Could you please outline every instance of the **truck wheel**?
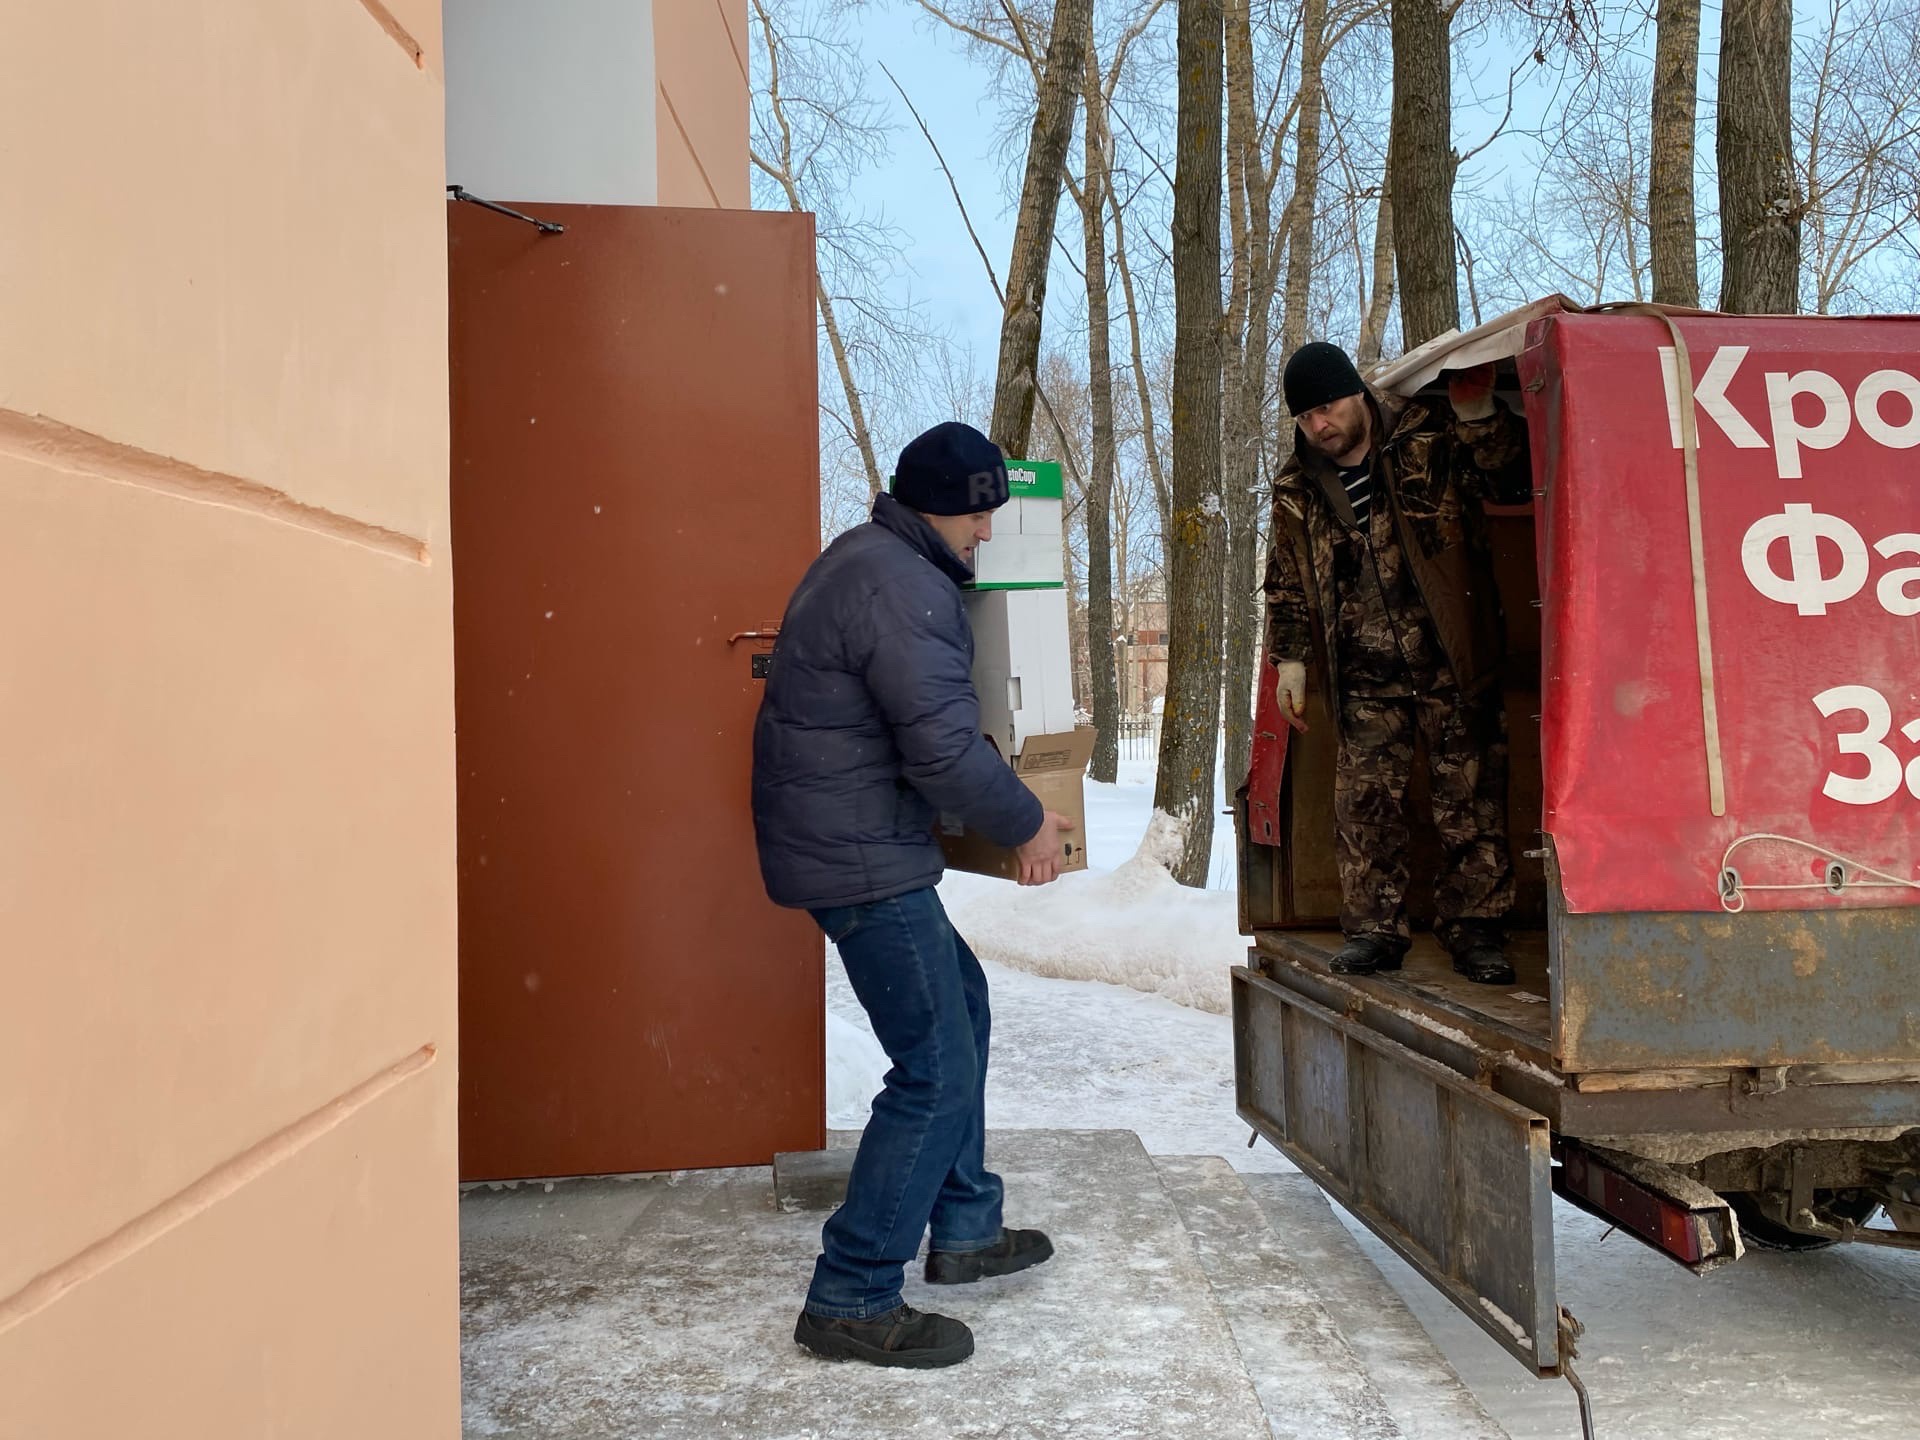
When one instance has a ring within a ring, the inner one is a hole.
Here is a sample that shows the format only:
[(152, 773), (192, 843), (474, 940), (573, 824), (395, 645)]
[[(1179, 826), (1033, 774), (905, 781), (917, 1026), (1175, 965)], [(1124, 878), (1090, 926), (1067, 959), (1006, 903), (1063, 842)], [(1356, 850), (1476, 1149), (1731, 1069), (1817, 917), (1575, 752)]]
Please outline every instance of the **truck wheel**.
[[(1739, 1220), (1744, 1240), (1758, 1248), (1783, 1251), (1809, 1251), (1827, 1248), (1840, 1242), (1832, 1237), (1807, 1234), (1791, 1229), (1784, 1221), (1791, 1197), (1784, 1191), (1728, 1193), (1725, 1197)], [(1862, 1190), (1815, 1190), (1813, 1201), (1813, 1212), (1821, 1222), (1837, 1226), (1843, 1222), (1864, 1225), (1879, 1206), (1878, 1198)]]

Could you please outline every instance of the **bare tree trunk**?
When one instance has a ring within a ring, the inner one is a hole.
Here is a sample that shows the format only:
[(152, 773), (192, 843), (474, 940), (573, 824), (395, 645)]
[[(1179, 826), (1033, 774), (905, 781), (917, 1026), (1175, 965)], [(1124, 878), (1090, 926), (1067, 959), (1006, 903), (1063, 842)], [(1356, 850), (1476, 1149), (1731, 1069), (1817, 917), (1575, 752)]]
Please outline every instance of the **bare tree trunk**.
[(871, 496), (878, 496), (882, 489), (882, 482), (858, 387), (851, 368), (848, 352), (840, 331), (831, 299), (821, 278), (816, 271), (817, 302), (823, 325), (843, 388), (849, 411), (849, 427), (862, 458)]
[(1409, 350), (1459, 324), (1452, 196), (1456, 161), (1451, 145), (1450, 11), (1441, 0), (1396, 0), (1392, 7), (1393, 84), (1390, 179), (1404, 346)]
[(1024, 456), (1030, 445), (1046, 286), (1054, 240), (1055, 222), (1090, 27), (1092, 0), (1057, 0), (1045, 71), (1038, 82), (1036, 111), (1030, 134), (1026, 167), (1006, 287), (990, 435), (1009, 456)]
[[(1072, 697), (1076, 710), (1087, 707), (1087, 686), (1083, 683), (1081, 660), (1090, 637), (1085, 628), (1087, 614), (1084, 603), (1085, 591), (1080, 577), (1078, 559), (1072, 539), (1072, 525), (1064, 524), (1062, 532), (1062, 562), (1068, 601), (1068, 631)], [(1088, 495), (1082, 486), (1078, 503), (1084, 506)]]
[(1089, 775), (1096, 781), (1111, 783), (1117, 779), (1119, 699), (1115, 667), (1111, 508), (1116, 459), (1106, 264), (1106, 173), (1108, 144), (1100, 69), (1091, 39), (1089, 18), (1085, 94), (1085, 179), (1082, 207), (1089, 334), (1088, 353), (1092, 443), (1086, 514), (1088, 561), (1087, 598), (1091, 703), (1096, 735)]
[(1171, 493), (1160, 454), (1152, 398), (1152, 389), (1147, 371), (1139, 314), (1126, 245), (1123, 214), (1116, 195), (1109, 190), (1108, 201), (1113, 214), (1115, 247), (1113, 257), (1121, 279), (1128, 315), (1132, 366), (1141, 414), (1142, 441), (1163, 538), (1170, 530)]
[(1109, 648), (1117, 682), (1119, 713), (1123, 720), (1134, 713), (1129, 687), (1127, 659), (1128, 651), (1123, 637), (1131, 637), (1134, 628), (1129, 557), (1132, 497), (1116, 466), (1116, 475), (1111, 497), (1112, 534), (1113, 538), (1115, 637)]
[(1170, 653), (1154, 808), (1179, 823), (1181, 845), (1172, 873), (1181, 884), (1199, 887), (1206, 884), (1212, 845), (1214, 790), (1221, 694), (1221, 636), (1224, 518), (1219, 491), (1221, 376), (1220, 238), (1223, 21), (1221, 0), (1182, 0), (1178, 15), (1178, 137), (1172, 243), (1176, 312), (1172, 427), (1173, 455), (1171, 532), (1165, 541), (1170, 561)]
[[(1234, 785), (1244, 776), (1250, 759), (1262, 610), (1258, 599), (1261, 505), (1256, 494), (1264, 445), (1271, 311), (1281, 247), (1271, 236), (1271, 185), (1255, 186), (1259, 148), (1254, 126), (1250, 0), (1231, 0), (1228, 22), (1229, 152), (1239, 153), (1235, 130), (1245, 137), (1251, 213), (1247, 268), (1254, 293), (1233, 375), (1226, 418), (1223, 477), (1229, 521), (1225, 645), (1225, 699), (1226, 779)], [(1327, 0), (1306, 0), (1301, 17), (1301, 75), (1296, 107), (1294, 190), (1282, 217), (1287, 263), (1282, 330), (1282, 350), (1289, 354), (1307, 340), (1324, 100), (1323, 77)], [(1236, 271), (1241, 269), (1236, 240)]]
[(1651, 163), (1648, 209), (1654, 303), (1695, 308), (1700, 304), (1697, 271), (1698, 242), (1694, 182), (1701, 0), (1659, 0), (1651, 114)]
[(1727, 0), (1722, 15), (1718, 100), (1717, 156), (1724, 264), (1721, 309), (1736, 313), (1796, 313), (1798, 306), (1802, 198), (1794, 164), (1791, 108), (1792, 0)]
[(1306, 343), (1312, 271), (1315, 259), (1314, 242), (1324, 103), (1323, 71), (1325, 54), (1326, 0), (1305, 0), (1302, 10), (1301, 71), (1295, 171), (1295, 192), (1290, 208), (1294, 223), (1290, 234), (1283, 328), (1283, 350), (1289, 354)]
[(1222, 480), (1228, 523), (1228, 550), (1224, 596), (1224, 694), (1225, 778), (1232, 787), (1244, 776), (1251, 750), (1259, 609), (1255, 601), (1259, 563), (1260, 504), (1254, 492), (1259, 478), (1270, 342), (1270, 315), (1279, 253), (1272, 234), (1272, 187), (1263, 168), (1256, 104), (1250, 0), (1228, 0), (1225, 18), (1228, 150), (1233, 186), (1233, 312), (1227, 331), (1234, 345), (1227, 358), (1223, 433)]
[(1363, 370), (1379, 362), (1384, 348), (1384, 338), (1395, 292), (1394, 251), (1394, 225), (1391, 195), (1393, 156), (1389, 146), (1377, 209), (1372, 268), (1372, 294), (1357, 347), (1356, 364)]

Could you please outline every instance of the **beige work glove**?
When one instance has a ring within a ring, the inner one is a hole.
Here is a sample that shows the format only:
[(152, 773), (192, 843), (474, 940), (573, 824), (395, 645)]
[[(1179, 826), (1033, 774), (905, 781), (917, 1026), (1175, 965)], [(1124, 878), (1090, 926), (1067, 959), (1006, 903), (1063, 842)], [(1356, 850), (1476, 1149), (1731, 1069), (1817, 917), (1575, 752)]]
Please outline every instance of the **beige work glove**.
[(1448, 378), (1449, 401), (1456, 417), (1464, 421), (1478, 421), (1491, 417), (1495, 412), (1494, 389), (1496, 374), (1495, 365), (1488, 363), (1465, 370), (1450, 372)]
[(1276, 688), (1283, 715), (1294, 728), (1303, 732), (1306, 728), (1304, 717), (1307, 700), (1307, 668), (1302, 662), (1284, 661), (1275, 666), (1277, 675)]

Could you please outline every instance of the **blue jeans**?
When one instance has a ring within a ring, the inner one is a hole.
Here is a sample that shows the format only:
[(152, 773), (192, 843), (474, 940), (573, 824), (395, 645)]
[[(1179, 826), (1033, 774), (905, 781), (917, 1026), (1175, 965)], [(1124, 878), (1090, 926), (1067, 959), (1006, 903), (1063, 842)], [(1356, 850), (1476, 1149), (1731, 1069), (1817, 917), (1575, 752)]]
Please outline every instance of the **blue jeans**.
[(826, 1223), (805, 1310), (832, 1318), (868, 1319), (901, 1305), (904, 1270), (930, 1226), (932, 1248), (947, 1251), (985, 1250), (999, 1241), (1002, 1222), (1002, 1181), (984, 1167), (984, 1100), (990, 1031), (987, 981), (978, 960), (954, 929), (932, 888), (873, 903), (813, 911), (814, 919), (837, 947), (851, 984), (892, 1064), (858, 1147), (844, 1203)]

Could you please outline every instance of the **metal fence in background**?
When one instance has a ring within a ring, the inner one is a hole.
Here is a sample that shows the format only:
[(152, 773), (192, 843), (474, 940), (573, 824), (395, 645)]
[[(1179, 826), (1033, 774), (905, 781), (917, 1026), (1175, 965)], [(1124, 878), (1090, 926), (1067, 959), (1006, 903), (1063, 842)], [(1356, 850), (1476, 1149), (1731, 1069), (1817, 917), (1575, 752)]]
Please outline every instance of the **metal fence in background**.
[(1124, 761), (1140, 761), (1151, 762), (1157, 760), (1160, 728), (1159, 719), (1152, 717), (1122, 719), (1119, 723), (1118, 740), (1119, 758)]

